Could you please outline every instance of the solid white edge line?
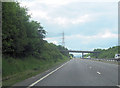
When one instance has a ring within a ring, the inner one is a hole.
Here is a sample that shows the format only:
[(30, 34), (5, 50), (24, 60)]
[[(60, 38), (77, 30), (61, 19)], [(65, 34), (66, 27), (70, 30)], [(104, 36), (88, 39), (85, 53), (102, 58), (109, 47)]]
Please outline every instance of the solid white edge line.
[[(41, 78), (33, 83), (26, 88), (29, 88), (33, 86), (39, 82), (47, 77), (61, 68), (66, 64), (69, 62), (69, 61), (65, 63), (51, 72)], [(70, 61), (71, 61), (71, 60), (70, 59)]]

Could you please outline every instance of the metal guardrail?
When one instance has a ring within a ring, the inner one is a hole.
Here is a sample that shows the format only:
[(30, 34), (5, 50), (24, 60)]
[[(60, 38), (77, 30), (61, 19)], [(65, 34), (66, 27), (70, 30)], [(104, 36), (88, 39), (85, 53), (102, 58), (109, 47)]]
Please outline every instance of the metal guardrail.
[(81, 58), (84, 59), (88, 59), (101, 61), (116, 61), (116, 62), (120, 61), (120, 60), (113, 58), (109, 59), (105, 59), (95, 58)]

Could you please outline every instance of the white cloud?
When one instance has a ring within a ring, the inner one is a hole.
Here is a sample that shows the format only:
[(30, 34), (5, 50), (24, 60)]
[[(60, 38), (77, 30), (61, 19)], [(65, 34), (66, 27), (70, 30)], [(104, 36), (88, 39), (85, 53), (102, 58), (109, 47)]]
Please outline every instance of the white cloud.
[(34, 1), (30, 1), (24, 0), (25, 1), (20, 1), (20, 5), (22, 6), (26, 6), (29, 7), (33, 6), (38, 2)]
[(83, 16), (81, 16), (75, 19), (71, 20), (71, 23), (76, 24), (83, 23), (88, 21), (91, 20), (90, 17), (90, 15), (86, 14)]
[(52, 19), (54, 20), (52, 22), (56, 24), (58, 24), (62, 26), (64, 26), (68, 24), (69, 23), (69, 19), (67, 18), (57, 17)]
[[(36, 4), (36, 3), (41, 4), (50, 5), (54, 7), (56, 7), (69, 4), (71, 3), (75, 3), (78, 2), (76, 3), (81, 2), (117, 2), (120, 0), (29, 0), (31, 1), (23, 0), (17, 0), (21, 2), (22, 2), (23, 5), (27, 5), (32, 6)], [(29, 3), (30, 2), (32, 3)]]
[(48, 5), (54, 5), (57, 6), (64, 5), (77, 1), (75, 0), (37, 0), (39, 4), (40, 3)]
[(77, 35), (66, 36), (65, 39), (66, 39), (66, 43), (67, 47), (69, 47), (73, 49), (77, 49), (78, 51), (78, 49), (87, 50), (92, 50), (96, 48), (109, 48), (110, 46), (114, 46), (118, 45), (118, 34), (117, 33), (115, 34), (107, 30), (106, 31), (99, 33), (98, 34), (89, 36), (77, 34)]
[(90, 15), (86, 14), (85, 15), (77, 17), (78, 18), (69, 18), (65, 17), (67, 18), (63, 17), (58, 17), (53, 19), (53, 22), (58, 24), (62, 26), (68, 26), (66, 25), (77, 24), (84, 23), (92, 20)]
[(92, 16), (90, 14), (86, 14), (78, 17), (74, 17), (72, 18), (57, 16), (59, 17), (54, 17), (50, 16), (48, 12), (40, 10), (38, 11), (31, 11), (33, 12), (30, 11), (27, 13), (32, 14), (33, 19), (34, 18), (39, 18), (40, 19), (47, 20), (45, 21), (51, 24), (52, 22), (52, 24), (56, 24), (62, 26), (67, 26), (73, 24), (78, 24), (88, 22), (94, 20)]
[(85, 40), (83, 39), (87, 40), (92, 39), (92, 40), (96, 39), (100, 39), (113, 38), (118, 38), (118, 34), (111, 33), (109, 30), (106, 30), (106, 31), (99, 33), (98, 34), (89, 36), (77, 34), (76, 35), (66, 36), (66, 39), (76, 39), (77, 38), (82, 39)]
[(69, 4), (75, 2), (79, 2), (79, 0), (35, 0), (29, 1), (25, 0), (21, 0), (20, 2), (22, 6), (29, 6), (27, 7), (35, 6), (39, 4), (40, 6), (41, 4), (45, 5), (56, 8), (57, 7)]
[(43, 39), (46, 40), (50, 43), (52, 43), (58, 45), (60, 43), (57, 41), (59, 37), (53, 37), (51, 38), (47, 38)]
[[(26, 6), (30, 8), (27, 9), (31, 8), (30, 9), (28, 12), (30, 14), (32, 14), (32, 18), (39, 21), (43, 20), (48, 23), (51, 24), (55, 24), (56, 26), (56, 24), (60, 26), (65, 27), (71, 25), (80, 24), (92, 21), (100, 17), (100, 16), (106, 14), (104, 13), (84, 13), (82, 16), (81, 13), (77, 13), (77, 12), (76, 10), (76, 15), (75, 15), (71, 17), (68, 17), (65, 13), (65, 16), (64, 17), (57, 13), (57, 11), (60, 9), (56, 9), (56, 6), (60, 6), (63, 7), (60, 5), (65, 5), (70, 4), (75, 2), (76, 3), (82, 2), (84, 0), (38, 0), (30, 1), (24, 0), (26, 1), (22, 1), (21, 4), (22, 6)], [(44, 3), (46, 6), (47, 7), (42, 6)], [(70, 16), (73, 11), (68, 15)], [(55, 8), (51, 8), (53, 7), (55, 6)], [(98, 1), (100, 0), (95, 0), (97, 1)], [(114, 0), (109, 0), (111, 1), (112, 1)], [(53, 13), (53, 15), (50, 14)], [(94, 0), (90, 0), (93, 1), (94, 1)], [(104, 0), (107, 1), (108, 1), (108, 0)], [(43, 9), (46, 8), (48, 9)], [(56, 15), (58, 16), (53, 16)]]
[(118, 34), (114, 34), (107, 30), (103, 35), (100, 36), (103, 38), (117, 38), (118, 36)]
[[(102, 32), (95, 35), (88, 36), (84, 35), (77, 34), (75, 35), (65, 36), (65, 40), (69, 41), (70, 40), (74, 41), (72, 40), (78, 40), (83, 44), (88, 44), (93, 42), (94, 44), (94, 41), (99, 40), (103, 40), (114, 39), (112, 38), (117, 39), (118, 38), (118, 34), (111, 33), (109, 30), (106, 30)], [(44, 39), (52, 43), (57, 44), (59, 44), (57, 43), (61, 41), (59, 39), (61, 38), (59, 37), (52, 37), (50, 38), (46, 38)]]
[[(55, 24), (65, 27), (63, 26), (67, 26), (72, 24), (75, 25), (73, 24), (78, 24), (88, 22), (94, 20), (92, 16), (88, 14), (83, 15), (78, 17), (70, 18), (66, 17), (62, 17), (58, 16), (59, 17), (54, 17), (47, 15), (50, 13), (40, 10), (42, 11), (38, 10), (40, 11), (32, 11), (33, 14), (31, 15), (35, 18), (39, 18), (40, 19), (47, 20), (45, 21), (49, 23), (52, 24), (50, 23)], [(29, 13), (30, 15), (30, 12)]]
[(40, 10), (38, 11), (32, 11), (33, 15), (32, 13), (32, 16), (35, 17), (42, 19), (49, 20), (52, 18), (48, 16), (48, 12), (47, 12)]

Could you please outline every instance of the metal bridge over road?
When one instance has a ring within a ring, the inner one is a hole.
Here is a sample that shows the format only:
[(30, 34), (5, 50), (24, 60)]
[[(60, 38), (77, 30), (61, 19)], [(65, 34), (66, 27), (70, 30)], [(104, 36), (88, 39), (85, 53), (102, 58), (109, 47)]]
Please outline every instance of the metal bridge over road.
[(100, 52), (92, 51), (85, 51), (73, 50), (66, 50), (69, 52), (82, 53), (98, 53)]
[(86, 53), (96, 53), (96, 54), (101, 52), (91, 51), (86, 51), (74, 50), (63, 50), (63, 52), (69, 52), (78, 53), (82, 53), (82, 59), (85, 52)]

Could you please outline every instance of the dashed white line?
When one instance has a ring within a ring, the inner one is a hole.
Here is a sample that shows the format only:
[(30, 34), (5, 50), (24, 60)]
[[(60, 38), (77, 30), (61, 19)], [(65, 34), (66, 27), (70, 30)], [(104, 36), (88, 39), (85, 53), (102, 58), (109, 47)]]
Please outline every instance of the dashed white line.
[[(66, 64), (70, 61), (67, 62), (54, 70), (56, 69), (44, 76), (30, 85), (27, 88), (30, 88), (37, 84), (39, 82), (55, 72), (64, 66)], [(70, 60), (71, 61), (71, 60)]]

